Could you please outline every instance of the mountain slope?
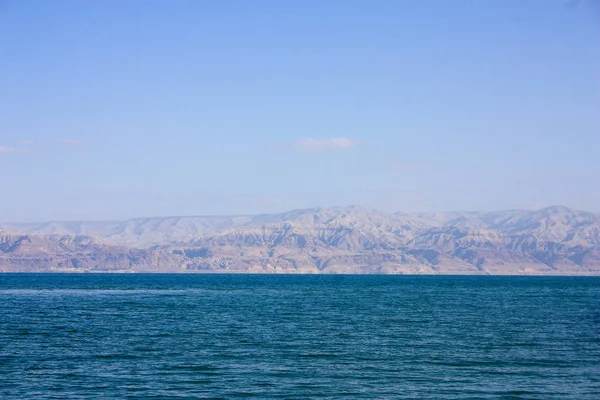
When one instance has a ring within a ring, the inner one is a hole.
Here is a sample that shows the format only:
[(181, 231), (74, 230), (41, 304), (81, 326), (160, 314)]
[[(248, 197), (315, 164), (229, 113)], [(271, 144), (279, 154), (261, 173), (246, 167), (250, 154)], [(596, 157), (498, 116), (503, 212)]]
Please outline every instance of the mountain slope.
[(555, 206), (535, 211), (465, 212), (418, 214), (387, 213), (360, 207), (339, 207), (298, 210), (280, 214), (251, 216), (139, 218), (121, 222), (52, 222), (40, 224), (2, 224), (0, 238), (0, 271), (90, 271), (109, 270), (132, 271), (332, 273), (445, 273), (500, 274), (600, 274), (600, 215)]

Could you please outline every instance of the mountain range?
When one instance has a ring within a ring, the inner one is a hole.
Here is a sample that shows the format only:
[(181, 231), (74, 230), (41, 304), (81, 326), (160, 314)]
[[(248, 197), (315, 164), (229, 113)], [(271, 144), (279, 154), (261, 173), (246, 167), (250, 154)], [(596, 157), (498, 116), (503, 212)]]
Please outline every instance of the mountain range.
[(364, 273), (387, 274), (504, 274), (527, 275), (600, 275), (600, 214), (553, 206), (534, 211), (516, 210), (492, 212), (389, 213), (356, 206), (296, 210), (279, 214), (193, 217), (136, 218), (124, 221), (90, 221), (0, 224), (0, 272), (179, 272), (224, 273)]

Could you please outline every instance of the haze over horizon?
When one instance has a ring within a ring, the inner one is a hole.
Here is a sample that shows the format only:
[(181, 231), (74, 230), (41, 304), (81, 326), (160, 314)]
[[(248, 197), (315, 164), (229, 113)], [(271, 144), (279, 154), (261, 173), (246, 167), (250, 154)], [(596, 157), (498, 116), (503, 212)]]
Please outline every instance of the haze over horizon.
[(48, 2), (39, 0), (0, 1), (0, 222), (25, 222), (128, 219), (135, 217), (277, 213), (297, 209), (357, 204), (390, 212), (487, 211), (539, 208), (556, 205), (600, 213), (600, 156), (600, 3), (590, 1), (535, 0), (426, 2), (418, 1), (331, 2), (271, 1), (229, 4), (225, 2), (159, 1)]
[(96, 219), (48, 220), (41, 220), (35, 221), (31, 220), (19, 221), (0, 221), (0, 232), (4, 226), (9, 226), (13, 224), (33, 225), (58, 222), (58, 223), (99, 222), (113, 222), (136, 220), (149, 220), (183, 218), (220, 218), (251, 217), (292, 214), (296, 212), (313, 212), (317, 213), (324, 210), (346, 210), (358, 208), (358, 211), (384, 213), (391, 215), (396, 214), (409, 215), (423, 215), (436, 214), (443, 215), (456, 213), (457, 214), (470, 214), (507, 212), (516, 211), (538, 212), (545, 211), (550, 213), (557, 212), (568, 214), (572, 212), (581, 212), (593, 214), (600, 214), (592, 211), (582, 210), (561, 205), (553, 205), (532, 209), (479, 210), (454, 210), (438, 211), (414, 212), (407, 212), (402, 210), (388, 211), (360, 205), (346, 205), (348, 206), (309, 207), (286, 210), (279, 212), (252, 213), (212, 214), (194, 214), (186, 215), (182, 214), (172, 215), (157, 215), (135, 216), (130, 218)]

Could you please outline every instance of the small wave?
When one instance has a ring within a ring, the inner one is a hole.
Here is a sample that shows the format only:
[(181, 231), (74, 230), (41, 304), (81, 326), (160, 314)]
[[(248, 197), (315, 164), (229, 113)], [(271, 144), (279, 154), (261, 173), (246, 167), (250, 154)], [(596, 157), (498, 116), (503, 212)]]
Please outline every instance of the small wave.
[(146, 294), (151, 295), (163, 294), (170, 295), (182, 295), (190, 293), (206, 292), (206, 290), (198, 289), (0, 289), (0, 296), (6, 295), (27, 296), (62, 296), (66, 295), (85, 296), (108, 295), (142, 295)]

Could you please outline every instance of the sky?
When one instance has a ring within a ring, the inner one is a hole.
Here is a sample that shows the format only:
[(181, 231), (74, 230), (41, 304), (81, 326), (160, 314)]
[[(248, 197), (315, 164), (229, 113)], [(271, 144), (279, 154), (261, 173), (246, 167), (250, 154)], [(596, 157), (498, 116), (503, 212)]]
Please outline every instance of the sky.
[(418, 212), (464, 210), (534, 209), (557, 204), (600, 213), (600, 3), (596, 0), (360, 0), (257, 0), (253, 1), (115, 0), (92, 1), (0, 0), (0, 221), (96, 220), (154, 216), (272, 213), (305, 207), (360, 205), (388, 211)]

